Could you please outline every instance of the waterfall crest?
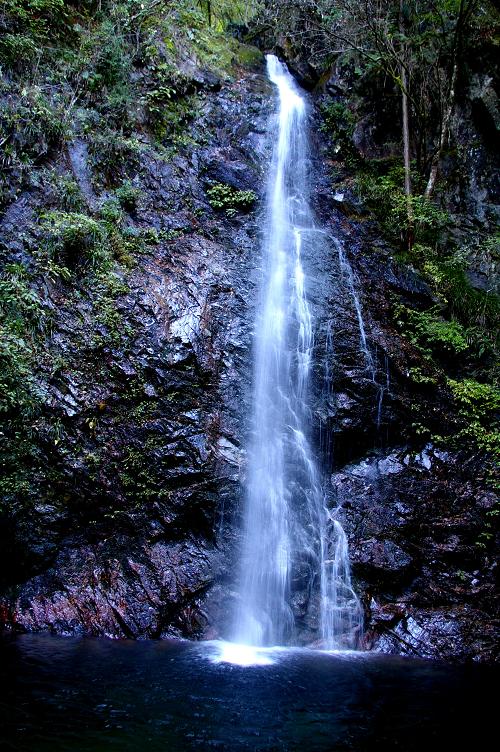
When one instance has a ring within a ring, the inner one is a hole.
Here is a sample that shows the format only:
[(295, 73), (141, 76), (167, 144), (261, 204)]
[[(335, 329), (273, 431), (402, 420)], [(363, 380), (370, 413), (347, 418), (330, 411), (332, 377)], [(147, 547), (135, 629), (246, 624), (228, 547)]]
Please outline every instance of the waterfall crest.
[(320, 645), (330, 648), (354, 646), (362, 623), (360, 605), (351, 584), (346, 535), (335, 514), (326, 507), (321, 477), (310, 442), (310, 376), (314, 342), (314, 323), (307, 297), (307, 279), (303, 265), (303, 245), (315, 231), (308, 193), (307, 162), (309, 156), (306, 123), (306, 104), (285, 66), (270, 54), (267, 58), (268, 76), (277, 88), (279, 96), (278, 127), (268, 185), (264, 237), (265, 267), (263, 296), (256, 325), (255, 348), (253, 435), (249, 452), (244, 539), (241, 563), (239, 605), (234, 626), (233, 641), (254, 646), (298, 644), (299, 622), (317, 624)]

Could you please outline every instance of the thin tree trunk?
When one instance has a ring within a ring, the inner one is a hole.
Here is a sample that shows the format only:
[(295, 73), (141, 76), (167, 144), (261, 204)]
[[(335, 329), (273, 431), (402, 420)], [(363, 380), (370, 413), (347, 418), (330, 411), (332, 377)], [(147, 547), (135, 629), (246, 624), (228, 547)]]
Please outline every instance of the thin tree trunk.
[[(403, 142), (404, 169), (405, 183), (405, 194), (407, 198), (407, 242), (408, 250), (411, 251), (413, 245), (414, 227), (413, 207), (411, 199), (412, 195), (411, 174), (410, 142), (408, 94), (407, 86), (408, 86), (406, 67), (405, 69), (404, 60), (400, 64), (401, 91), (402, 95), (402, 120)], [(403, 19), (403, 0), (400, 0), (400, 33), (404, 34)]]
[(425, 198), (430, 198), (434, 190), (439, 170), (440, 162), (448, 140), (448, 133), (454, 106), (456, 84), (458, 69), (458, 64), (456, 58), (453, 67), (452, 77), (448, 99), (442, 122), (438, 149), (434, 154), (431, 165), (428, 182), (424, 192)]
[(453, 44), (452, 67), (452, 72), (446, 105), (442, 121), (438, 147), (432, 159), (429, 177), (427, 185), (424, 194), (427, 199), (432, 196), (436, 182), (442, 156), (447, 144), (449, 128), (454, 107), (456, 86), (458, 75), (458, 55), (461, 44), (462, 30), (465, 23), (467, 15), (473, 11), (474, 6), (473, 2), (469, 3), (469, 8), (466, 0), (461, 0)]
[(405, 193), (408, 197), (412, 195), (411, 176), (410, 143), (409, 124), (408, 96), (406, 92), (407, 82), (406, 73), (402, 65), (401, 70), (402, 92), (402, 116), (403, 138), (404, 165), (405, 179)]

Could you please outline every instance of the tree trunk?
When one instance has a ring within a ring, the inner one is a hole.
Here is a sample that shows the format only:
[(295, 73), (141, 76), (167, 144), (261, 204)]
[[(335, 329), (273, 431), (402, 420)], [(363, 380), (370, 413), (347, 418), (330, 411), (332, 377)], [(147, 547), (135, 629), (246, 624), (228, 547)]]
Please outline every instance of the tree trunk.
[(438, 174), (440, 162), (447, 143), (450, 124), (454, 106), (456, 85), (458, 74), (458, 65), (459, 51), (461, 44), (463, 28), (467, 19), (474, 10), (475, 5), (474, 1), (467, 3), (467, 0), (460, 0), (460, 4), (453, 44), (452, 65), (452, 71), (449, 90), (442, 121), (438, 147), (433, 157), (428, 182), (424, 194), (428, 199), (433, 193)]
[(442, 122), (438, 148), (433, 157), (428, 182), (424, 194), (426, 198), (430, 198), (433, 193), (438, 174), (440, 162), (448, 139), (448, 132), (454, 105), (456, 83), (458, 66), (456, 58), (454, 62), (450, 88), (445, 111)]
[[(407, 235), (406, 239), (408, 250), (411, 251), (413, 245), (414, 227), (413, 207), (411, 199), (412, 195), (411, 176), (410, 141), (408, 94), (407, 86), (408, 86), (407, 74), (403, 59), (400, 65), (401, 93), (402, 93), (402, 120), (403, 142), (404, 169), (405, 183), (405, 194), (407, 198)], [(400, 0), (400, 30), (402, 35), (404, 33), (403, 20), (403, 0)], [(404, 48), (402, 54), (404, 59)]]

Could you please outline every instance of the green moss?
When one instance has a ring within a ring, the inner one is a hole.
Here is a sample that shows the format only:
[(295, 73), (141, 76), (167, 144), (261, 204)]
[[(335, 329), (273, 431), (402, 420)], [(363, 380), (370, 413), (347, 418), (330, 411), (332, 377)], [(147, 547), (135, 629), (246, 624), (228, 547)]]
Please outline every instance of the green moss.
[(236, 43), (234, 46), (234, 52), (237, 63), (243, 67), (254, 69), (260, 69), (264, 63), (264, 55), (261, 50), (251, 45), (240, 43)]

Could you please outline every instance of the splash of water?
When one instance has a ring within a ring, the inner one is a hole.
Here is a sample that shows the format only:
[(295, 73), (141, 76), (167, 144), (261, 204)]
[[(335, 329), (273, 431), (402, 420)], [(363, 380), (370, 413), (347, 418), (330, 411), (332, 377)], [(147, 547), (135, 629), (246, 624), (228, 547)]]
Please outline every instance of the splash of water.
[(303, 264), (303, 245), (308, 236), (315, 233), (308, 195), (307, 174), (308, 147), (305, 102), (289, 73), (275, 56), (267, 57), (268, 76), (279, 92), (279, 124), (268, 185), (265, 248), (266, 265), (263, 298), (256, 328), (255, 351), (253, 438), (249, 453), (246, 510), (240, 583), (240, 599), (233, 635), (235, 643), (254, 646), (298, 644), (298, 611), (302, 621), (317, 619), (322, 647), (352, 647), (361, 625), (361, 609), (351, 583), (346, 535), (335, 514), (327, 510), (320, 476), (309, 439), (311, 421), (309, 387), (314, 344), (314, 324), (307, 298), (307, 279)]

